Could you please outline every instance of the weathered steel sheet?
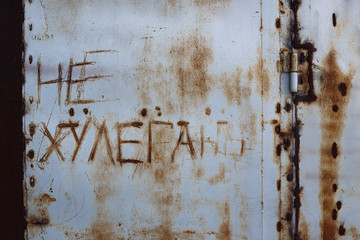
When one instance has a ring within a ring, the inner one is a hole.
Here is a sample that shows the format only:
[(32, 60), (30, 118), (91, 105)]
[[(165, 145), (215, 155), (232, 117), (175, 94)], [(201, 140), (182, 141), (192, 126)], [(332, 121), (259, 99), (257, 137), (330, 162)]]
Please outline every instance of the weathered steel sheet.
[(292, 233), (292, 165), (289, 161), (292, 147), (292, 132), (291, 97), (288, 89), (286, 73), (280, 76), (279, 63), (280, 49), (289, 47), (290, 6), (286, 3), (268, 0), (261, 1), (201, 0), (177, 1), (114, 1), (55, 1), (33, 0), (24, 2), (25, 75), (24, 94), (25, 111), (24, 130), (26, 141), (26, 152), (24, 185), (27, 227), (25, 235), (29, 239), (288, 239)]
[(299, 147), (299, 191), (300, 203), (296, 227), (301, 239), (360, 239), (359, 211), (358, 207), (360, 190), (359, 185), (359, 155), (357, 150), (360, 139), (360, 132), (357, 127), (359, 118), (360, 82), (359, 70), (360, 64), (360, 30), (359, 26), (360, 6), (360, 1), (313, 1), (303, 0), (301, 4), (295, 2), (293, 7), (297, 22), (294, 26), (296, 40), (294, 45), (303, 55), (301, 63), (303, 82), (302, 91), (297, 98), (297, 118), (299, 125), (300, 142)]

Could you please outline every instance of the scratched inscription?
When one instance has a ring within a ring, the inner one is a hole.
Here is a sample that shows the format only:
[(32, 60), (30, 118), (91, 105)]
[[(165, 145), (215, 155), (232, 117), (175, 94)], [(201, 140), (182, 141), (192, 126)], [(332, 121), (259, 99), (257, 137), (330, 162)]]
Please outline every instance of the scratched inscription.
[[(81, 128), (79, 123), (70, 121), (68, 122), (61, 121), (56, 127), (55, 131), (53, 135), (43, 121), (39, 126), (43, 134), (48, 140), (50, 144), (45, 153), (39, 159), (40, 162), (46, 162), (52, 153), (56, 153), (61, 162), (66, 160), (60, 149), (62, 141), (66, 138), (72, 136), (75, 141), (75, 145), (70, 160), (75, 161), (79, 150), (87, 136), (87, 132), (92, 125), (96, 130), (96, 135), (87, 160), (91, 162), (94, 158), (100, 142), (102, 138), (105, 140), (108, 157), (111, 163), (115, 164), (115, 160), (113, 157), (113, 152), (116, 152), (116, 161), (121, 164), (126, 163), (151, 163), (153, 158), (153, 134), (161, 128), (167, 128), (172, 131), (177, 131), (178, 135), (176, 143), (171, 152), (171, 161), (174, 161), (177, 152), (180, 147), (184, 147), (188, 150), (188, 155), (194, 160), (199, 157), (203, 157), (205, 150), (213, 152), (214, 156), (221, 154), (224, 156), (231, 156), (240, 158), (243, 155), (245, 143), (244, 139), (236, 139), (232, 138), (226, 128), (229, 123), (226, 121), (217, 121), (215, 126), (217, 134), (215, 140), (205, 136), (205, 127), (202, 125), (196, 135), (201, 136), (197, 139), (194, 139), (189, 130), (189, 122), (185, 121), (179, 121), (175, 124), (171, 122), (159, 121), (149, 121), (145, 127), (143, 122), (139, 121), (127, 122), (120, 122), (111, 127), (116, 130), (116, 144), (112, 144), (112, 140), (109, 135), (109, 128), (105, 121), (99, 123), (94, 116), (88, 117)], [(147, 149), (146, 159), (123, 158), (123, 147), (128, 144), (136, 144), (139, 148), (143, 148)], [(124, 139), (122, 136), (127, 128), (134, 128), (138, 129), (140, 134), (143, 134), (147, 140), (145, 143), (137, 139)], [(195, 149), (197, 143), (196, 148), (201, 150), (198, 153)], [(111, 146), (117, 145), (115, 149)]]

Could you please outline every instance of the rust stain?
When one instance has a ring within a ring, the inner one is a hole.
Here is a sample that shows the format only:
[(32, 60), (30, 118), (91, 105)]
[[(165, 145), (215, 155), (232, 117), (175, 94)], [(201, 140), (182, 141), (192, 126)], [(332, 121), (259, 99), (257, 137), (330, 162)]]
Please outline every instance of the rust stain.
[(197, 179), (198, 179), (204, 176), (205, 173), (203, 167), (199, 166), (195, 166), (194, 169), (193, 171), (192, 169), (192, 171)]
[(283, 147), (286, 152), (289, 148), (291, 143), (289, 138), (285, 138), (283, 141)]
[(207, 107), (205, 110), (205, 114), (209, 116), (211, 115), (211, 108)]
[(233, 0), (194, 0), (194, 2), (198, 7), (210, 5), (215, 4), (225, 4), (225, 3), (227, 4), (231, 2)]
[(151, 39), (146, 38), (144, 44), (143, 50), (142, 51), (142, 55), (141, 60), (140, 58), (138, 64), (136, 67), (136, 72), (134, 78), (134, 80), (138, 83), (137, 90), (141, 93), (139, 94), (141, 102), (140, 103), (144, 105), (144, 106), (149, 105), (153, 102), (149, 94), (149, 90), (151, 89), (151, 84), (153, 80), (156, 75), (156, 69), (153, 68), (153, 64), (154, 64), (151, 58), (152, 53), (153, 49), (153, 40)]
[(115, 182), (117, 172), (115, 167), (113, 169), (113, 162), (109, 161), (108, 159), (113, 157), (109, 155), (107, 148), (109, 143), (106, 138), (102, 138), (101, 136), (96, 136), (100, 139), (97, 144), (97, 153), (94, 157), (92, 161), (89, 162), (92, 164), (91, 183), (93, 186), (95, 198), (95, 205), (96, 213), (90, 226), (88, 233), (88, 238), (96, 240), (117, 239), (115, 225), (109, 218), (110, 214), (108, 209), (106, 207), (106, 203), (113, 198), (116, 193), (120, 191), (120, 190), (117, 186), (112, 183)]
[[(341, 139), (347, 113), (347, 108), (349, 101), (349, 93), (351, 89), (351, 82), (354, 75), (353, 70), (345, 75), (337, 63), (338, 53), (332, 48), (327, 55), (323, 63), (321, 79), (321, 93), (320, 97), (321, 115), (321, 142), (320, 151), (321, 155), (320, 160), (320, 188), (319, 199), (321, 204), (322, 218), (320, 223), (322, 239), (336, 239), (337, 233), (342, 236), (345, 232), (336, 220), (337, 216), (335, 194), (337, 188), (339, 164), (341, 159)], [(335, 104), (337, 111), (333, 110)]]
[(94, 188), (95, 197), (96, 201), (99, 205), (103, 205), (106, 201), (116, 193), (116, 187), (112, 183), (112, 179), (115, 179), (116, 173), (113, 167), (113, 163), (107, 159), (113, 156), (108, 156), (108, 152), (107, 147), (108, 143), (104, 138), (103, 140), (99, 139), (98, 146), (98, 151), (93, 160), (89, 162), (92, 164), (92, 179), (91, 183)]
[(74, 112), (75, 113), (73, 108), (70, 108), (69, 110), (69, 114), (70, 116), (74, 116)]
[(32, 123), (28, 125), (30, 126), (28, 127), (29, 129), (30, 136), (33, 136), (35, 134), (36, 130), (36, 125)]
[(225, 182), (226, 169), (224, 165), (220, 163), (219, 172), (208, 180), (209, 184), (213, 185), (217, 184), (221, 182)]
[[(178, 215), (182, 208), (182, 196), (176, 187), (181, 183), (181, 178), (178, 173), (179, 169), (179, 163), (176, 161), (171, 161), (172, 154), (171, 153), (176, 145), (176, 142), (178, 131), (174, 131), (173, 126), (168, 124), (162, 123), (154, 124), (152, 124), (152, 151), (153, 155), (150, 167), (153, 175), (155, 190), (149, 189), (151, 191), (149, 199), (159, 214), (159, 225), (152, 229), (146, 229), (144, 233), (149, 232), (154, 236), (154, 239), (174, 239), (177, 235), (173, 229), (173, 220)], [(177, 152), (186, 151), (186, 146), (180, 145)], [(185, 125), (178, 124), (178, 129), (182, 129)], [(157, 110), (161, 110), (158, 106)], [(177, 154), (173, 157), (176, 158)]]
[(263, 59), (260, 57), (258, 57), (258, 60), (256, 64), (252, 67), (251, 68), (255, 73), (255, 77), (257, 80), (256, 84), (257, 88), (256, 88), (258, 93), (263, 97), (268, 98), (269, 96), (269, 92), (271, 84), (268, 70), (264, 67), (264, 59)]
[(301, 216), (301, 219), (299, 229), (299, 240), (309, 240), (311, 239), (309, 233), (309, 227), (308, 222), (307, 224), (302, 214)]
[(281, 149), (281, 144), (278, 144), (276, 147), (276, 154), (277, 156), (281, 156), (281, 152), (282, 148)]
[[(247, 198), (246, 194), (241, 194), (240, 197), (240, 204), (242, 207), (242, 208), (239, 213), (239, 218), (241, 219), (240, 224), (240, 230), (243, 234), (242, 233), (241, 239), (247, 239), (246, 233), (249, 231), (249, 227), (248, 216), (249, 213), (248, 208), (249, 210), (248, 197)], [(235, 189), (240, 192), (240, 185), (239, 188), (237, 186)]]
[(91, 239), (98, 240), (119, 239), (115, 237), (115, 227), (113, 223), (107, 221), (100, 216), (99, 217), (101, 218), (91, 225), (90, 233), (88, 237), (91, 237)]
[(27, 220), (28, 224), (35, 225), (46, 225), (50, 224), (49, 214), (48, 213), (48, 209), (51, 203), (56, 201), (56, 198), (49, 196), (51, 195), (45, 194), (41, 194), (43, 195), (40, 195), (34, 199), (34, 206), (38, 207), (37, 208), (35, 214), (28, 217)]
[(30, 149), (27, 154), (27, 156), (31, 159), (33, 159), (35, 154), (34, 151), (35, 150)]
[(282, 229), (282, 225), (281, 221), (278, 221), (276, 225), (276, 228), (279, 233)]
[(281, 104), (279, 103), (277, 103), (275, 108), (275, 112), (279, 114), (281, 111)]
[(291, 222), (292, 220), (292, 212), (291, 214), (290, 212), (286, 214), (285, 219), (287, 222)]
[(301, 4), (301, 0), (293, 0), (290, 4), (293, 15), (292, 23), (293, 35), (291, 40), (292, 42), (292, 47), (295, 49), (300, 50), (299, 65), (299, 69), (300, 74), (299, 81), (303, 89), (302, 90), (303, 94), (299, 94), (295, 96), (294, 100), (295, 108), (295, 126), (292, 131), (294, 139), (294, 147), (295, 151), (293, 157), (292, 155), (292, 160), (294, 164), (295, 178), (295, 187), (293, 192), (294, 200), (293, 202), (289, 202), (290, 206), (295, 208), (295, 212), (294, 235), (295, 239), (299, 237), (299, 229), (300, 209), (301, 205), (300, 194), (301, 190), (300, 185), (300, 170), (299, 166), (300, 156), (300, 131), (301, 123), (298, 119), (297, 106), (299, 102), (307, 103), (309, 104), (316, 101), (317, 97), (315, 94), (314, 85), (314, 81), (313, 64), (314, 52), (318, 49), (316, 49), (314, 44), (308, 41), (302, 42), (301, 38), (299, 33), (300, 29), (298, 21), (298, 16), (297, 12)]
[(224, 73), (220, 81), (222, 84), (224, 95), (226, 96), (228, 104), (233, 105), (234, 103), (240, 106), (243, 100), (244, 99), (249, 98), (251, 95), (251, 88), (245, 86), (241, 86), (241, 74), (242, 70), (238, 68), (237, 67), (236, 71), (230, 75), (229, 77), (227, 73)]
[(32, 215), (28, 217), (27, 222), (28, 224), (37, 225), (45, 225), (49, 224), (49, 219), (46, 217), (39, 217)]
[[(286, 177), (287, 181), (292, 182), (294, 178), (293, 172), (291, 172), (289, 173), (288, 173)], [(290, 170), (292, 171), (292, 169)]]
[(168, 2), (173, 9), (176, 5), (177, 1), (178, 0), (168, 0)]
[(207, 96), (211, 89), (212, 83), (212, 79), (208, 72), (208, 66), (213, 60), (213, 54), (210, 46), (205, 37), (204, 37), (199, 33), (195, 32), (184, 38), (170, 48), (170, 56), (172, 64), (171, 69), (172, 72), (175, 76), (177, 81), (177, 85), (180, 95), (181, 101), (186, 105), (193, 104), (197, 99), (206, 100)]
[(349, 231), (350, 233), (350, 237), (351, 235), (352, 239), (360, 239), (360, 233), (355, 226), (351, 226), (353, 227), (350, 227)]
[(147, 115), (147, 109), (145, 108), (143, 108), (140, 113), (142, 117), (146, 117)]
[(224, 204), (223, 210), (224, 209), (222, 214), (223, 218), (223, 222), (222, 223), (219, 227), (218, 233), (216, 234), (216, 238), (219, 240), (229, 240), (231, 239), (232, 231), (231, 232), (230, 209), (229, 204), (230, 203), (226, 202)]
[(276, 28), (279, 29), (281, 28), (281, 22), (280, 18), (276, 18), (275, 23)]
[[(300, 81), (303, 86), (303, 90), (304, 94), (295, 96), (294, 103), (297, 104), (300, 102), (309, 103), (316, 101), (317, 97), (314, 91), (314, 85), (313, 62), (313, 57), (314, 53), (317, 49), (315, 47), (313, 43), (307, 41), (303, 43), (300, 38), (299, 33), (300, 28), (299, 26), (297, 12), (301, 4), (301, 0), (292, 0), (291, 3), (291, 9), (294, 15), (293, 22), (293, 31), (292, 46), (296, 49), (306, 51), (306, 57), (301, 52), (300, 57), (300, 65), (298, 71), (301, 72), (300, 77)], [(305, 58), (307, 62), (302, 62)]]
[(158, 239), (165, 240), (170, 239), (174, 239), (174, 234), (171, 229), (171, 226), (168, 224), (164, 224), (166, 225), (162, 225), (154, 229), (156, 234), (157, 234), (158, 238)]

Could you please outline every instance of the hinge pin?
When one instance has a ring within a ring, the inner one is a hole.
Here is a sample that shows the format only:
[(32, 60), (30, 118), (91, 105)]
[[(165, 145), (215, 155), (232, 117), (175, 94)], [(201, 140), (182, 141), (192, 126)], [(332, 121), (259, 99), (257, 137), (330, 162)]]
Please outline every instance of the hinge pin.
[(297, 93), (298, 91), (298, 72), (297, 74), (298, 66), (298, 54), (295, 52), (291, 52), (290, 65), (290, 92), (293, 93)]

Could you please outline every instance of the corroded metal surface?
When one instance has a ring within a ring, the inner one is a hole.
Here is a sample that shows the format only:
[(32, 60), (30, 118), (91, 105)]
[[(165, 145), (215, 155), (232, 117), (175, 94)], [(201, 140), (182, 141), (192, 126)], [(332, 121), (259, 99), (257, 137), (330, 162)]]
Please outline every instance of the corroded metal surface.
[(359, 165), (357, 147), (360, 136), (360, 132), (357, 128), (359, 116), (359, 75), (358, 71), (360, 62), (359, 49), (359, 13), (360, 5), (358, 1), (302, 1), (293, 3), (294, 20), (294, 38), (293, 45), (302, 55), (299, 60), (303, 78), (302, 92), (297, 98), (296, 116), (298, 123), (298, 143), (295, 161), (297, 165), (297, 191), (299, 202), (295, 227), (296, 237), (303, 239), (359, 239), (359, 212), (357, 206), (359, 198)]
[(24, 99), (25, 103), (24, 130), (26, 141), (25, 181), (24, 186), (26, 207), (27, 239), (289, 239), (293, 233), (295, 212), (293, 208), (296, 173), (292, 161), (294, 132), (291, 95), (288, 90), (287, 73), (280, 74), (280, 52), (290, 48), (291, 5), (281, 1), (199, 1), (55, 1), (33, 0), (24, 2), (25, 9), (24, 36), (26, 42)]

